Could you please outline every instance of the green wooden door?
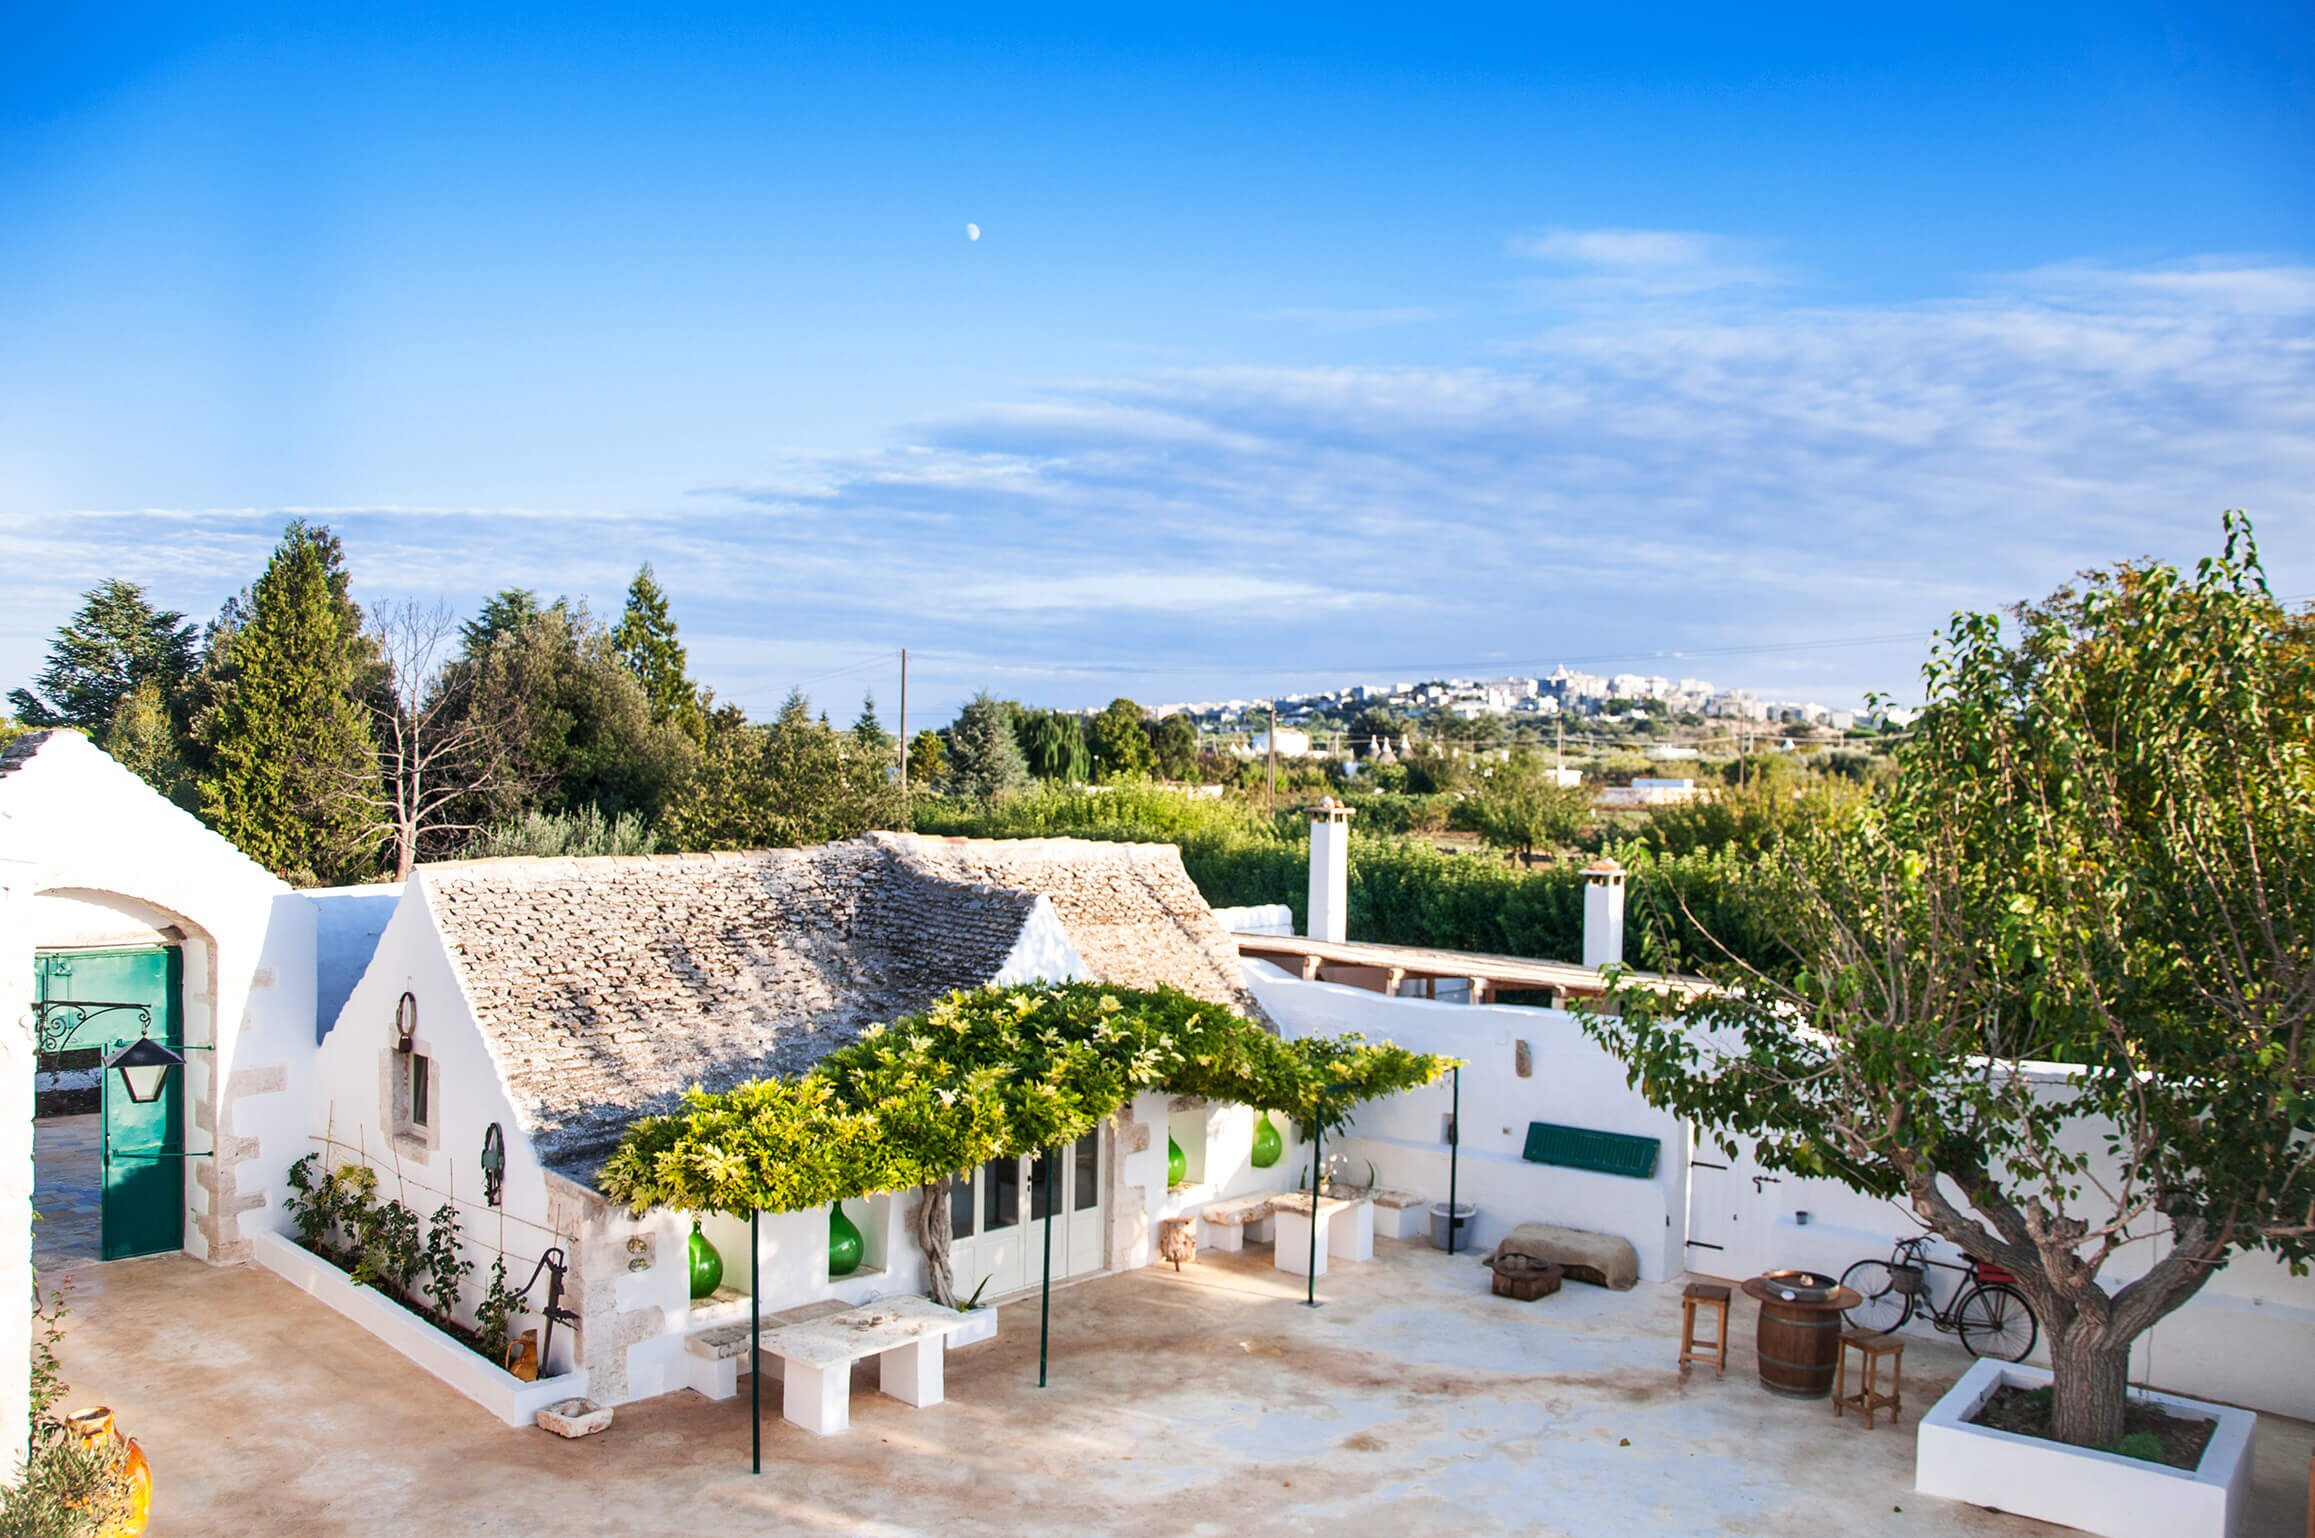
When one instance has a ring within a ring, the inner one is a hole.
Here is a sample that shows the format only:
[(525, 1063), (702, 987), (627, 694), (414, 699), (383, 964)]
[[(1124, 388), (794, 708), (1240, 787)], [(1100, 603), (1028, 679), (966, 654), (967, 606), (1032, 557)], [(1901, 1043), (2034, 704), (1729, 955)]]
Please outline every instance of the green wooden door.
[[(107, 1261), (183, 1248), (183, 1071), (171, 1071), (161, 1098), (150, 1106), (133, 1103), (112, 1072), (102, 1075), (103, 1157), (100, 1215), (102, 1257)], [(151, 1038), (181, 1048), (183, 954), (175, 947), (129, 950), (46, 953), (37, 957), (37, 999), (51, 1006), (45, 1013), (51, 1024), (76, 1021), (62, 1047), (95, 1048), (108, 1057), (146, 1032), (145, 1016), (136, 1008), (98, 1008), (102, 1005), (138, 1005), (149, 1013)], [(56, 1010), (58, 1000), (86, 1004), (84, 1011)]]

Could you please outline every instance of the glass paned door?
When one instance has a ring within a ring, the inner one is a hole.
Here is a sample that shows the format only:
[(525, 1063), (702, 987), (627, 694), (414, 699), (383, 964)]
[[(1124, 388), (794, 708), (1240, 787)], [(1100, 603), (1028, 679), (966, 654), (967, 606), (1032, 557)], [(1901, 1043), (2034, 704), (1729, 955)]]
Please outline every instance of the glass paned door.
[[(991, 1161), (957, 1180), (952, 1190), (952, 1280), (960, 1298), (982, 1287), (984, 1300), (1012, 1295), (1038, 1285), (1043, 1273), (1047, 1213), (1047, 1157), (1041, 1154)], [(1055, 1277), (1072, 1277), (1098, 1271), (1104, 1266), (1107, 1216), (1102, 1173), (1102, 1134), (1098, 1130), (1059, 1151), (1051, 1174), (1055, 1211), (1052, 1216), (1052, 1252)]]

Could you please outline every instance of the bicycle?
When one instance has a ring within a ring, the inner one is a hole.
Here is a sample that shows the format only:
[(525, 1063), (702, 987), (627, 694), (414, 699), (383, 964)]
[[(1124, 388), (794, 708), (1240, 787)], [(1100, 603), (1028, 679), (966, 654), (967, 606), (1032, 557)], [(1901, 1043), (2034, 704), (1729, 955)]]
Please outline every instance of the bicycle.
[[(1842, 1315), (1849, 1328), (1863, 1334), (1888, 1334), (1924, 1312), (1938, 1331), (1959, 1334), (1962, 1344), (1975, 1356), (2018, 1362), (2029, 1354), (2038, 1338), (2038, 1323), (2025, 1296), (2010, 1284), (2011, 1274), (1996, 1265), (1966, 1256), (1966, 1266), (1924, 1257), (1923, 1252), (1932, 1238), (1926, 1234), (1896, 1241), (1887, 1260), (1862, 1260), (1847, 1268), (1840, 1282), (1862, 1294), (1862, 1302)], [(1954, 1271), (1967, 1278), (1942, 1308), (1929, 1289), (1929, 1269)]]

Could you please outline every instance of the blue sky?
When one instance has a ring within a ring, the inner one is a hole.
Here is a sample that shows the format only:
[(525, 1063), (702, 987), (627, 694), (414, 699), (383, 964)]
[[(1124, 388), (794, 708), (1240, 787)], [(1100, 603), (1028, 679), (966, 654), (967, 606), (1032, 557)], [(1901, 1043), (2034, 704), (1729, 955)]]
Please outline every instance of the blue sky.
[(687, 10), (679, 22), (580, 11), (11, 9), (0, 39), (0, 684), (22, 680), (82, 588), (117, 574), (200, 616), (248, 579), (295, 510), (341, 531), (363, 596), (475, 601), (508, 583), (615, 605), (639, 561), (658, 566), (708, 684), (761, 711), (799, 680), (841, 716), (869, 686), (892, 708), (891, 649), (911, 645), (923, 713), (983, 686), (1052, 704), (1209, 697), (1689, 650), (1652, 666), (1831, 700), (1910, 684), (1918, 642), (1725, 655), (1815, 639), (1925, 635), (1949, 613), (2044, 592), (2087, 563), (2208, 550), (2224, 506), (2253, 509), (2279, 591), (2315, 594), (2315, 22), (2303, 5), (1948, 9), (1913, 19), (1821, 11), (1357, 12), (1086, 8), (836, 17)]

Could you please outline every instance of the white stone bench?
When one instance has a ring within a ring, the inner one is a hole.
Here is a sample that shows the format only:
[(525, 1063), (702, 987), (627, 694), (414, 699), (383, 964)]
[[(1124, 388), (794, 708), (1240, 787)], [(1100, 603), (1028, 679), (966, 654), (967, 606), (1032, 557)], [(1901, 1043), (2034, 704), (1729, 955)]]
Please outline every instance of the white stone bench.
[(1312, 1239), (1313, 1203), (1307, 1192), (1284, 1193), (1271, 1200), (1276, 1222), (1274, 1261), (1275, 1268), (1297, 1274), (1325, 1275), (1330, 1256), (1353, 1262), (1372, 1261), (1376, 1203), (1365, 1195), (1353, 1198), (1325, 1197), (1315, 1204), (1315, 1220), (1322, 1230), (1315, 1248), (1314, 1268)]
[(920, 1409), (941, 1403), (945, 1397), (943, 1363), (947, 1338), (972, 1322), (966, 1314), (918, 1295), (903, 1295), (816, 1319), (765, 1329), (759, 1347), (784, 1363), (782, 1414), (786, 1420), (818, 1435), (832, 1435), (848, 1429), (852, 1365), (870, 1356), (879, 1358), (881, 1392)]
[(1423, 1198), (1411, 1193), (1377, 1188), (1371, 1192), (1374, 1209), (1374, 1232), (1377, 1237), (1401, 1239), (1426, 1235), (1425, 1221), (1429, 1204)]
[[(737, 1394), (737, 1380), (748, 1355), (748, 1323), (744, 1320), (695, 1331), (685, 1341), (688, 1387), (713, 1400), (728, 1400)], [(850, 1306), (832, 1298), (769, 1314), (764, 1321), (764, 1329), (823, 1318), (845, 1311)], [(783, 1371), (777, 1358), (762, 1363), (766, 1378), (778, 1382)]]
[(1206, 1205), (1198, 1210), (1200, 1249), (1223, 1252), (1240, 1252), (1247, 1237), (1261, 1238), (1259, 1227), (1273, 1215), (1274, 1199), (1271, 1195), (1259, 1195)]

